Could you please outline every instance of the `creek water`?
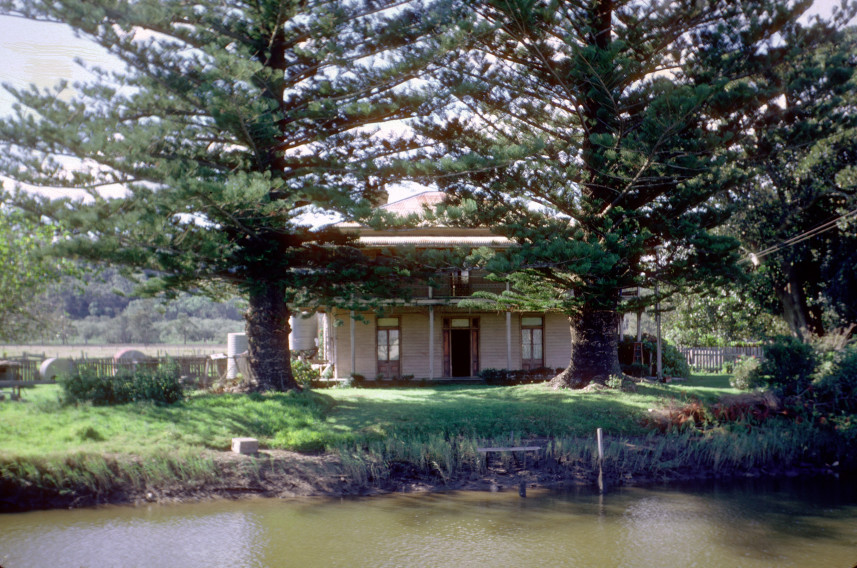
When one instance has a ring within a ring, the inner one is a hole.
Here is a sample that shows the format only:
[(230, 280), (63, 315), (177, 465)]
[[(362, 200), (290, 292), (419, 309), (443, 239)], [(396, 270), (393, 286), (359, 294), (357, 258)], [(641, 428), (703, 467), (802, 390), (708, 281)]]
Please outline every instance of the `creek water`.
[(0, 564), (5, 568), (42, 567), (275, 567), (467, 567), (471, 566), (678, 567), (854, 567), (857, 563), (857, 487), (847, 480), (820, 479), (812, 480), (761, 480), (664, 488), (615, 489), (603, 497), (584, 489), (568, 492), (530, 491), (528, 498), (520, 498), (514, 490), (496, 493), (471, 492), (395, 495), (354, 499), (311, 499), (295, 501), (267, 499), (40, 512), (0, 515)]

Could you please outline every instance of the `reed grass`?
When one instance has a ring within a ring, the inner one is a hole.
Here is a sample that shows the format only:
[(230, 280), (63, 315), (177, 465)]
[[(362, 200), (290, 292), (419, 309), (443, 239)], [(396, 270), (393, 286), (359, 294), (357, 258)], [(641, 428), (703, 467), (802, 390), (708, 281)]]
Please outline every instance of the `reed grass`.
[(114, 491), (132, 489), (138, 491), (155, 486), (161, 487), (179, 483), (184, 487), (198, 485), (216, 480), (218, 475), (218, 468), (211, 457), (192, 453), (153, 455), (142, 458), (131, 459), (80, 453), (66, 456), (49, 456), (26, 459), (12, 459), (0, 458), (0, 479), (9, 486), (61, 495), (85, 493), (98, 498)]
[[(849, 451), (835, 436), (806, 424), (772, 421), (764, 426), (748, 429), (743, 427), (677, 431), (667, 435), (654, 431), (643, 437), (606, 437), (602, 468), (616, 479), (639, 476), (668, 478), (675, 473), (688, 470), (712, 476), (763, 469), (778, 471), (803, 462), (817, 462), (820, 455), (833, 455)], [(476, 448), (506, 444), (512, 446), (521, 444), (520, 440), (505, 438), (499, 440), (462, 437), (450, 438), (440, 435), (393, 436), (358, 447), (350, 445), (337, 448), (347, 474), (360, 483), (383, 483), (398, 464), (407, 464), (423, 475), (434, 475), (442, 482), (486, 474), (486, 458)], [(595, 435), (587, 438), (562, 436), (547, 440), (538, 457), (528, 457), (531, 464), (535, 460), (556, 474), (576, 469), (596, 472), (599, 466)], [(522, 456), (510, 451), (491, 457), (492, 466), (512, 471), (523, 469)]]

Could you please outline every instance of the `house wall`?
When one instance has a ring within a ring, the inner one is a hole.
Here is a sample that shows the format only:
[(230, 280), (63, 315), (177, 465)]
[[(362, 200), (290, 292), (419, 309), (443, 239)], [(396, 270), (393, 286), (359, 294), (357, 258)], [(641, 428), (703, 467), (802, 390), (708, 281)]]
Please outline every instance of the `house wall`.
[[(506, 322), (505, 313), (498, 314), (494, 313), (488, 314), (481, 313), (472, 315), (480, 317), (479, 330), (479, 362), (480, 370), (489, 368), (500, 369), (507, 368), (507, 355)], [(513, 313), (512, 322), (512, 344), (513, 350), (512, 367), (519, 366), (520, 362), (520, 355), (514, 356), (515, 345), (520, 343), (519, 332), (515, 333), (515, 323), (520, 320)], [(517, 346), (520, 353), (520, 345)]]
[[(427, 308), (424, 313), (406, 313), (400, 314), (401, 338), (401, 371), (403, 375), (411, 375), (417, 378), (424, 378), (429, 376), (429, 316)], [(440, 333), (436, 320), (435, 325), (435, 376), (440, 376), (441, 372), (438, 351), (442, 351)]]
[[(506, 313), (461, 311), (447, 306), (436, 306), (434, 312), (434, 352), (433, 377), (443, 377), (443, 317), (480, 317), (479, 334), (479, 354), (480, 370), (490, 368), (503, 369), (508, 367), (507, 358)], [(403, 375), (410, 375), (418, 379), (430, 377), (429, 308), (409, 308), (388, 311), (386, 315), (400, 317), (401, 343), (401, 371)], [(361, 314), (364, 321), (354, 321), (355, 368), (353, 372), (370, 379), (377, 376), (376, 345), (376, 315), (370, 311)], [(553, 368), (566, 367), (569, 361), (570, 335), (567, 318), (560, 314), (548, 313), (545, 317), (545, 365)], [(347, 377), (351, 375), (351, 320), (348, 312), (332, 310), (330, 317), (342, 321), (342, 325), (326, 327), (335, 334), (335, 359), (332, 352), (337, 377)], [(518, 370), (521, 365), (521, 314), (513, 313), (510, 318), (511, 340), (511, 367)]]
[(568, 316), (558, 313), (547, 313), (545, 321), (545, 366), (551, 368), (566, 368), (570, 361), (571, 339)]

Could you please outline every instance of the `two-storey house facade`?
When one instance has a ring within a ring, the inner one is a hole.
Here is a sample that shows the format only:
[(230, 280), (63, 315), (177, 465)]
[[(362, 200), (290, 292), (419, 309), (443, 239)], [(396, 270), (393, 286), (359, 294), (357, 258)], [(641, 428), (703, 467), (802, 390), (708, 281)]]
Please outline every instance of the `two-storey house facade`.
[[(505, 288), (505, 284), (487, 280), (481, 272), (458, 270), (414, 290), (406, 301), (391, 298), (382, 311), (369, 310), (358, 313), (332, 308), (325, 311), (322, 323), (324, 350), (337, 379), (359, 374), (367, 379), (401, 377), (433, 379), (475, 377), (483, 368), (508, 369), (564, 368), (569, 362), (570, 334), (567, 316), (557, 312), (519, 312), (478, 309), (461, 306), (462, 301), (481, 290), (499, 293)], [(357, 231), (361, 245), (370, 248), (392, 248), (408, 246), (444, 249), (457, 247), (502, 249), (510, 246), (512, 242), (485, 229), (466, 229), (432, 225), (400, 231), (376, 231), (355, 225), (342, 225), (343, 229)], [(442, 192), (425, 192), (384, 206), (387, 210), (404, 215), (421, 212), (443, 200)]]

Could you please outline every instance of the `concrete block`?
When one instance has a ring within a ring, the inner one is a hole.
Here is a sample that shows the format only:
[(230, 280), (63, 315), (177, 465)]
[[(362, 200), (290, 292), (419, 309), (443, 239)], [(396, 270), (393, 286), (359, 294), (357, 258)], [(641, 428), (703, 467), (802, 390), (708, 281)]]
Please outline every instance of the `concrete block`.
[(232, 438), (232, 452), (245, 455), (251, 455), (258, 452), (258, 439), (243, 437), (245, 438)]

